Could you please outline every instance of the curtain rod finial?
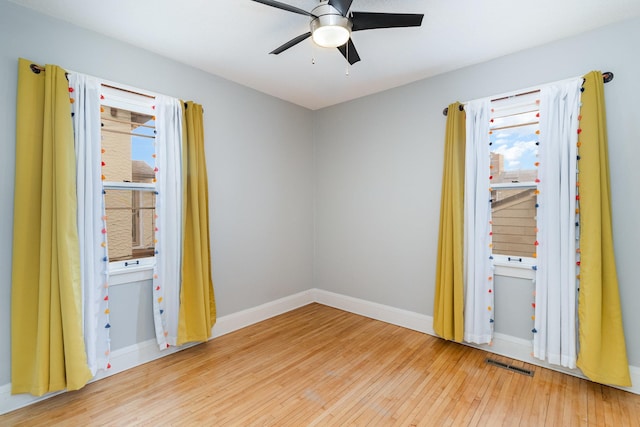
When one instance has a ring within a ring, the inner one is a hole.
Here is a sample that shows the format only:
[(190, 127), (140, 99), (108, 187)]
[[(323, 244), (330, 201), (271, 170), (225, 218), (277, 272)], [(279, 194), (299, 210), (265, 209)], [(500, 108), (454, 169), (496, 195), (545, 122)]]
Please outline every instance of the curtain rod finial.
[(614, 76), (613, 72), (608, 71), (602, 73), (604, 83), (608, 83), (613, 80)]
[[(446, 116), (448, 115), (448, 107), (445, 107), (443, 110), (443, 115)], [(458, 107), (459, 111), (464, 111), (464, 105), (462, 104), (461, 103)]]

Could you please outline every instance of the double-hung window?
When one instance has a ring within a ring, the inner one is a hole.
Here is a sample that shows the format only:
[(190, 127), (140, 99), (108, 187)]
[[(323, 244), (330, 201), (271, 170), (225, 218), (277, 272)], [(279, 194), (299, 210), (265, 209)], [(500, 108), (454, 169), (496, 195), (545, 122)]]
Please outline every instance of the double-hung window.
[[(537, 90), (496, 100), (482, 99), (471, 101), (466, 105), (465, 202), (465, 263), (463, 267), (465, 279), (464, 340), (485, 345), (493, 340), (495, 275), (535, 279), (535, 292), (532, 307), (533, 356), (571, 368), (576, 367), (576, 307), (581, 265), (578, 164), (580, 160), (578, 149), (581, 145), (580, 110), (582, 78), (576, 77), (562, 82), (552, 83)], [(485, 183), (490, 188), (488, 207)]]
[(536, 213), (538, 188), (539, 106), (539, 91), (531, 93), (498, 99), (491, 101), (490, 145), (490, 172), (492, 255), (497, 274), (519, 277), (532, 277), (531, 267), (535, 264), (537, 244), (537, 218)]
[(155, 125), (154, 98), (102, 84), (101, 101), (102, 175), (104, 194), (108, 248), (109, 270), (113, 272), (136, 269), (136, 267), (149, 268), (153, 266), (156, 240), (156, 206)]

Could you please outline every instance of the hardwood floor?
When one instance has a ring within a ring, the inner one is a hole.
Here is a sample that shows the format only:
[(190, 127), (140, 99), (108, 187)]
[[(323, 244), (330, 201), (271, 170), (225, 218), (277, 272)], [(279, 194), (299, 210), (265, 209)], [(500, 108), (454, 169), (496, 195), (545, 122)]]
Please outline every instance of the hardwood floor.
[[(424, 334), (317, 304), (312, 304), (86, 386), (80, 391), (63, 394), (0, 417), (0, 426), (25, 425), (102, 425), (125, 426), (129, 425), (302, 426), (414, 426), (640, 426), (640, 396), (452, 343)], [(484, 361), (488, 357), (535, 372), (532, 377), (488, 364)]]

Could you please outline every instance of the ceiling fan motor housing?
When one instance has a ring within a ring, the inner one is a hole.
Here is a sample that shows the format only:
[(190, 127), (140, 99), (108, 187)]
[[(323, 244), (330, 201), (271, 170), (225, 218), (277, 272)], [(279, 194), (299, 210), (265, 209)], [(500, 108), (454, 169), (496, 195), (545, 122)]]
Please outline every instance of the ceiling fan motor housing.
[(344, 45), (350, 38), (352, 27), (352, 23), (348, 18), (341, 15), (339, 11), (327, 3), (323, 3), (311, 10), (311, 14), (315, 16), (310, 23), (312, 37), (315, 43), (323, 47), (336, 47)]

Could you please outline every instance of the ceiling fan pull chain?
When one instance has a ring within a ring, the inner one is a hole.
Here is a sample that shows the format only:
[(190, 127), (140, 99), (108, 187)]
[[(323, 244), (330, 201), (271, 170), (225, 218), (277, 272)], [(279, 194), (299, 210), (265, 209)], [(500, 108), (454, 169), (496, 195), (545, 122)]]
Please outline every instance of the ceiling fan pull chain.
[(311, 64), (314, 65), (315, 65), (315, 51), (313, 43), (312, 43), (310, 44), (309, 45), (309, 51), (311, 55)]
[(349, 40), (348, 40), (346, 45), (346, 55), (345, 55), (347, 62), (345, 75), (348, 76), (349, 76), (349, 68), (350, 64), (349, 59)]

